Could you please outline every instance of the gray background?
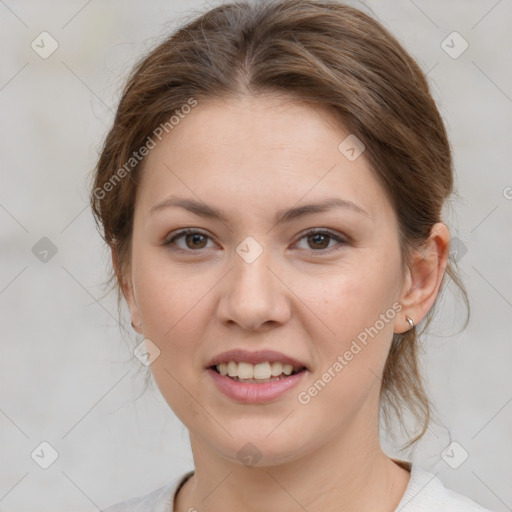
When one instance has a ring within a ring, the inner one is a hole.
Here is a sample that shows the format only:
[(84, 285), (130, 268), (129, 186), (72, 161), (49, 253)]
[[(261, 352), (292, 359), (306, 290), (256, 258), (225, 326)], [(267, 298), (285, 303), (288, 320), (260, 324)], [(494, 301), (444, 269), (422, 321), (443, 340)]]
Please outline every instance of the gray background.
[[(119, 500), (154, 489), (193, 467), (186, 430), (172, 413), (154, 386), (145, 392), (142, 366), (131, 354), (138, 342), (130, 329), (124, 334), (119, 330), (114, 294), (104, 295), (108, 255), (96, 230), (87, 204), (89, 175), (114, 112), (123, 80), (136, 58), (166, 35), (193, 8), (207, 7), (205, 3), (177, 1), (0, 1), (0, 34), (2, 49), (0, 79), (1, 134), (0, 147), (2, 182), (0, 197), (2, 267), (0, 278), (0, 295), (2, 342), (0, 408), (0, 511), (96, 510)], [(472, 316), (468, 328), (459, 335), (464, 313), (461, 303), (450, 290), (442, 298), (443, 311), (434, 325), (435, 333), (423, 342), (428, 387), (439, 418), (411, 456), (426, 469), (435, 473), (451, 488), (496, 511), (512, 510), (512, 381), (509, 370), (512, 354), (510, 339), (512, 298), (512, 199), (511, 147), (512, 75), (507, 55), (512, 44), (512, 6), (510, 0), (444, 1), (367, 1), (379, 20), (392, 31), (427, 71), (454, 149), (459, 197), (448, 205), (445, 218), (461, 245), (459, 264), (471, 298)], [(45, 440), (56, 449), (60, 457), (47, 469), (42, 469), (29, 455)], [(469, 48), (455, 60), (444, 51), (440, 43), (455, 30), (469, 43)], [(48, 59), (41, 58), (30, 46), (46, 30), (60, 45)], [(35, 243), (47, 236), (59, 251), (44, 263), (32, 251)], [(457, 441), (450, 460), (460, 460), (467, 450), (469, 458), (455, 470), (440, 455), (451, 441)]]

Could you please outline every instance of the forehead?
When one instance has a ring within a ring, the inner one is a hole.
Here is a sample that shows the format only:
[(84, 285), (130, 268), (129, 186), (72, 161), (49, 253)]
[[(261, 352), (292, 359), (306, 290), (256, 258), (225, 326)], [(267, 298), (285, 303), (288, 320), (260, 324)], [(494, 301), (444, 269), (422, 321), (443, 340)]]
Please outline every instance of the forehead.
[(263, 95), (201, 101), (159, 142), (146, 158), (138, 201), (144, 204), (145, 211), (168, 195), (184, 195), (198, 199), (215, 199), (219, 207), (232, 203), (238, 206), (278, 209), (298, 202), (302, 197), (307, 202), (335, 194), (359, 204), (371, 214), (380, 208), (389, 206), (383, 192), (363, 154), (354, 161), (349, 161), (339, 149), (340, 144), (350, 135), (335, 115), (325, 108), (313, 106), (276, 95)]

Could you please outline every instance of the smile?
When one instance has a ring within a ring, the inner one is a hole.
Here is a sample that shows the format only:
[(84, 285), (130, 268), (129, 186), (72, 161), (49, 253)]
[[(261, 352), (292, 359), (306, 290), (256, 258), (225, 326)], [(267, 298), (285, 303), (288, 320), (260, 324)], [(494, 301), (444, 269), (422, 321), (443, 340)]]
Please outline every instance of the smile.
[(306, 368), (302, 367), (294, 367), (290, 364), (283, 364), (277, 361), (271, 362), (263, 362), (255, 364), (244, 362), (229, 361), (228, 363), (222, 363), (215, 365), (214, 369), (221, 375), (230, 377), (234, 380), (254, 383), (269, 382), (297, 373)]
[[(214, 382), (217, 390), (232, 400), (246, 404), (262, 404), (266, 402), (274, 401), (283, 396), (306, 376), (307, 370), (303, 367), (296, 370), (285, 368), (279, 363), (283, 368), (274, 366), (275, 374), (279, 370), (279, 375), (262, 378), (261, 377), (272, 372), (272, 365), (268, 363), (260, 363), (256, 364), (231, 362), (218, 365), (222, 371), (228, 372), (228, 364), (233, 375), (223, 374), (215, 367), (208, 368), (207, 372)], [(253, 375), (251, 378), (240, 378), (239, 374), (244, 375)], [(254, 378), (255, 371), (260, 378)], [(254, 368), (262, 365), (262, 369)]]

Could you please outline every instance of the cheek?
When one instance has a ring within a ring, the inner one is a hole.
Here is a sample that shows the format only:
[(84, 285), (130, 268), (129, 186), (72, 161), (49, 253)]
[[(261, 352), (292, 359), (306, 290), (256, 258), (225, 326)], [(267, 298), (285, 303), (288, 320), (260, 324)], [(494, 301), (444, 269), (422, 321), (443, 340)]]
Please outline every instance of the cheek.
[(387, 266), (369, 261), (365, 262), (364, 258), (359, 258), (358, 262), (345, 268), (334, 270), (331, 275), (325, 277), (325, 281), (319, 289), (318, 283), (297, 276), (296, 283), (300, 283), (297, 289), (301, 290), (301, 296), (306, 297), (320, 317), (325, 319), (325, 324), (338, 334), (348, 334), (346, 328), (363, 328), (374, 323), (378, 319), (380, 314), (391, 308), (394, 300), (396, 300), (400, 282), (397, 264)]
[(160, 255), (152, 255), (148, 252), (140, 257), (134, 257), (136, 300), (144, 328), (144, 335), (158, 346), (160, 354), (151, 365), (151, 373), (162, 395), (176, 415), (187, 425), (195, 415), (200, 416), (201, 412), (188, 393), (183, 389), (195, 389), (198, 383), (193, 381), (201, 375), (201, 360), (198, 356), (198, 343), (202, 338), (200, 331), (202, 324), (198, 317), (207, 318), (204, 308), (208, 302), (200, 299), (211, 286), (207, 286), (204, 273), (197, 275), (188, 275), (186, 269), (171, 265)]
[(384, 366), (394, 329), (394, 321), (400, 307), (396, 301), (400, 280), (400, 270), (396, 259), (378, 259), (372, 254), (367, 258), (361, 257), (354, 263), (341, 270), (336, 269), (321, 288), (315, 288), (306, 280), (302, 279), (299, 290), (309, 290), (307, 303), (321, 320), (311, 337), (315, 342), (315, 347), (322, 371), (332, 366), (341, 355), (348, 364), (338, 375), (344, 374), (343, 379), (349, 379), (353, 384), (374, 381), (371, 370), (378, 375)]
[(179, 353), (181, 358), (193, 350), (194, 330), (198, 328), (197, 316), (206, 303), (202, 298), (211, 286), (207, 286), (207, 275), (203, 272), (189, 272), (185, 266), (170, 265), (163, 251), (158, 250), (134, 255), (134, 274), (135, 298), (144, 328), (145, 336), (155, 342), (162, 352)]
[[(346, 421), (350, 420), (370, 398), (374, 407), (378, 407), (378, 401), (381, 377), (391, 342), (396, 311), (392, 307), (392, 298), (387, 287), (388, 283), (379, 282), (374, 274), (368, 270), (360, 272), (352, 269), (353, 271), (331, 280), (329, 284), (318, 297), (316, 303), (311, 306), (322, 320), (310, 335), (314, 342), (314, 349), (319, 363), (311, 380), (309, 388), (304, 387), (297, 391), (302, 392), (300, 404), (308, 403), (303, 407), (309, 418), (331, 418), (335, 430)], [(333, 406), (326, 409), (326, 404)], [(330, 327), (328, 331), (323, 325)]]

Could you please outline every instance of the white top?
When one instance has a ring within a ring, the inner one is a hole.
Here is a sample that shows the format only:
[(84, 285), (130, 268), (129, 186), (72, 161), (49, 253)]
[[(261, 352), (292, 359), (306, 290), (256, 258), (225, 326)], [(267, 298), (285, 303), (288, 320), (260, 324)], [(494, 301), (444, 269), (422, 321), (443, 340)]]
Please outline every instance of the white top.
[[(432, 473), (425, 471), (415, 464), (401, 462), (409, 468), (411, 475), (406, 491), (394, 512), (491, 512), (470, 499), (444, 487), (441, 481)], [(103, 512), (174, 512), (174, 497), (179, 489), (194, 472), (193, 470), (175, 479), (171, 483), (157, 489), (146, 495), (129, 499), (106, 508)]]

